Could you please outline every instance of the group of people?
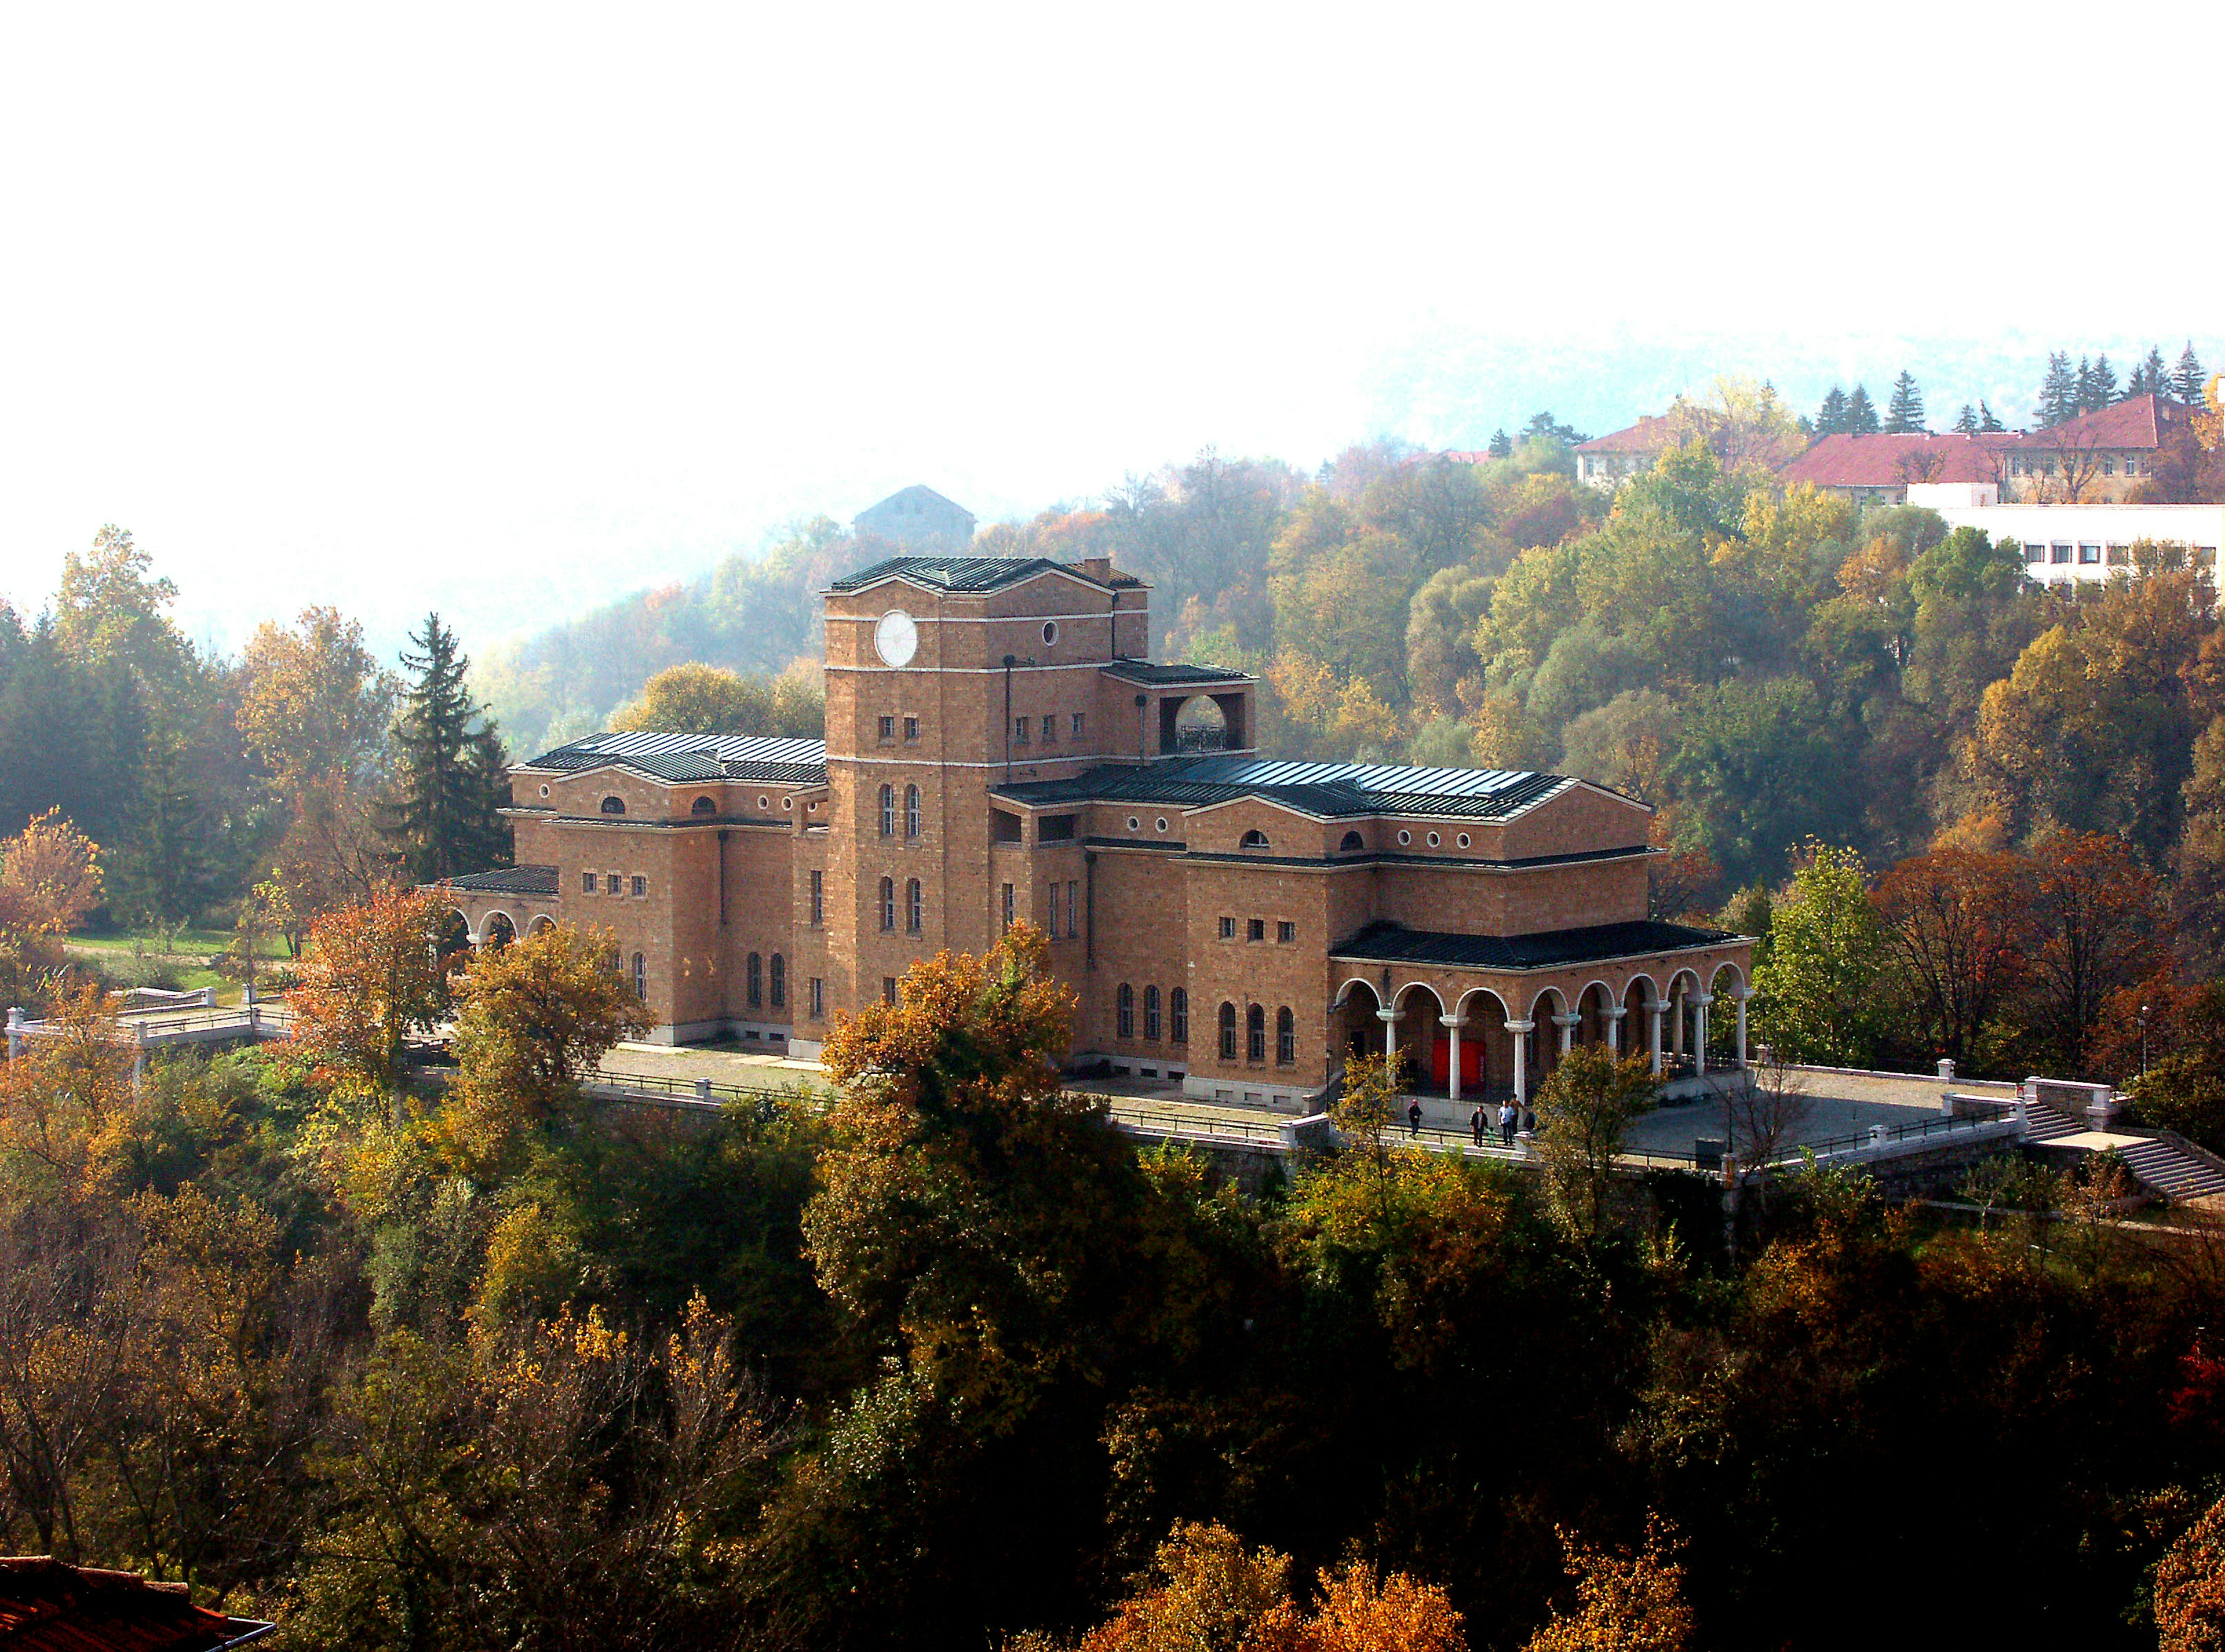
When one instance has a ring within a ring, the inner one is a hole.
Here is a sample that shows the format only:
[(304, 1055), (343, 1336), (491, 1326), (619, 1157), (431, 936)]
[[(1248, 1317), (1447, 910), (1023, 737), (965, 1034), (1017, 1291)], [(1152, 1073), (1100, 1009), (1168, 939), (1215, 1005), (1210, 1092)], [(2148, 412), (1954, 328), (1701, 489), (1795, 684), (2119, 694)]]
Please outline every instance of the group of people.
[[(1526, 1103), (1518, 1107), (1511, 1100), (1502, 1103), (1496, 1111), (1496, 1125), (1502, 1147), (1512, 1149), (1518, 1133), (1534, 1136), (1537, 1128), (1535, 1114)], [(1493, 1121), (1485, 1104), (1478, 1104), (1472, 1112), (1470, 1123), (1472, 1139), (1476, 1146), (1482, 1146)], [(1407, 1111), (1410, 1136), (1418, 1136), (1423, 1121), (1423, 1111), (1418, 1099), (1411, 1100)]]

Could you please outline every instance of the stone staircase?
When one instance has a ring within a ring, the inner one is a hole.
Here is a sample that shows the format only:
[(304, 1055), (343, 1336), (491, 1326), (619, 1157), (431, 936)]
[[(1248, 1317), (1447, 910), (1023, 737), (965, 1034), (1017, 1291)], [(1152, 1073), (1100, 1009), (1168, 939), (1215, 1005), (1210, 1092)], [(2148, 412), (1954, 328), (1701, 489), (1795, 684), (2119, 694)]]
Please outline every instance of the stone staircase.
[[(2141, 1134), (2133, 1142), (2118, 1150), (2129, 1172), (2141, 1186), (2166, 1203), (2176, 1204), (2225, 1193), (2225, 1165), (2174, 1136)], [(2093, 1126), (2027, 1091), (2025, 1098), (2026, 1142), (2039, 1144), (2083, 1133)]]

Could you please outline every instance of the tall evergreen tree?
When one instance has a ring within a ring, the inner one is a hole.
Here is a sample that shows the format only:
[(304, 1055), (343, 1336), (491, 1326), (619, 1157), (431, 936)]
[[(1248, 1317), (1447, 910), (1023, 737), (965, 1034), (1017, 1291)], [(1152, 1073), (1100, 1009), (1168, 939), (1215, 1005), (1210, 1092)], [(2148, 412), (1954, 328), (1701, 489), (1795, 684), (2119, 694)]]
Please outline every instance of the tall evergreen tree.
[(2146, 395), (2169, 395), (2172, 392), (2170, 375), (2158, 348), (2152, 346), (2146, 356), (2134, 369), (2127, 380), (2124, 394), (2126, 399)]
[(1504, 459), (1512, 456), (1513, 446), (1512, 439), (1503, 427), (1495, 430), (1488, 443), (1487, 451), (1493, 459)]
[(2097, 354), (2093, 364), (2089, 385), (2089, 393), (2084, 400), (2082, 410), (2094, 411), (2107, 407), (2120, 398), (2117, 373), (2105, 352)]
[(2095, 382), (2093, 367), (2089, 358), (2082, 354), (2076, 370), (2071, 412), (2073, 415), (2090, 410), (2095, 404)]
[(2176, 400), (2190, 406), (2197, 405), (2202, 402), (2208, 378), (2190, 339), (2184, 346), (2171, 377), (2171, 390)]
[(1848, 397), (1842, 390), (1835, 385), (1823, 398), (1813, 424), (1813, 433), (1817, 438), (1843, 433), (1847, 428)]
[(1895, 381), (1883, 427), (1886, 434), (1911, 434), (1925, 429), (1923, 398), (1916, 381), (1908, 370), (1903, 370)]
[(1864, 385), (1858, 383), (1848, 400), (1844, 428), (1848, 434), (1864, 435), (1878, 434), (1880, 427), (1879, 416)]
[(508, 842), (498, 810), (505, 801), (503, 755), (497, 731), (467, 687), (468, 662), (452, 632), (432, 613), (422, 633), (410, 636), (417, 653), (404, 653), (401, 661), (412, 679), (394, 733), (398, 753), (395, 794), (386, 832), (414, 877), (423, 883), (508, 864)]
[(1981, 398), (1979, 407), (1979, 418), (1978, 429), (1982, 434), (2001, 433), (2006, 427), (1991, 410), (1987, 402)]
[(2067, 352), (2051, 352), (2035, 414), (2036, 422), (2044, 428), (2060, 424), (2076, 413), (2078, 401), (2078, 384)]
[(1981, 427), (1977, 410), (1970, 404), (1965, 403), (1961, 408), (1953, 427), (1957, 434), (1970, 434), (1978, 433)]

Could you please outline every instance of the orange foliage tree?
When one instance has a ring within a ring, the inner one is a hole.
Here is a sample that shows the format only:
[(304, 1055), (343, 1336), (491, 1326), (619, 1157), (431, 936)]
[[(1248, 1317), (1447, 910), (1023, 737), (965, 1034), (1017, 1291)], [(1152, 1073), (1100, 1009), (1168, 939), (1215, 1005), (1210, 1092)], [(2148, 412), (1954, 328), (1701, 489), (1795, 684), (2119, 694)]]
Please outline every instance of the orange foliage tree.
[(2153, 1595), (2159, 1652), (2210, 1652), (2225, 1643), (2225, 1498), (2211, 1505), (2194, 1525), (2168, 1548), (2154, 1570)]
[(1890, 868), (1872, 894), (1886, 950), (1894, 962), (1909, 1020), (1902, 1030), (1925, 1048), (1968, 1064), (1982, 1030), (2011, 996), (2022, 978), (2032, 934), (2029, 921), (2030, 864), (2020, 856), (1948, 849), (1911, 857)]
[(102, 880), (98, 848), (54, 808), (30, 820), (22, 832), (0, 844), (0, 989), (14, 998), (29, 995), (37, 977), (57, 968), (63, 960), (59, 940), (78, 927), (100, 901)]
[(1692, 1616), (1683, 1593), (1683, 1568), (1677, 1558), (1681, 1544), (1665, 1522), (1649, 1516), (1644, 1541), (1636, 1551), (1614, 1551), (1582, 1544), (1564, 1529), (1559, 1531), (1568, 1573), (1576, 1584), (1577, 1608), (1572, 1614), (1557, 1611), (1528, 1642), (1525, 1652), (1681, 1652), (1691, 1636)]
[(407, 1040), (413, 1033), (428, 1032), (446, 1011), (447, 961), (439, 953), (438, 936), (447, 907), (432, 892), (382, 887), (364, 901), (322, 915), (312, 927), (312, 949), (303, 965), (301, 984), (289, 997), (295, 1046), (330, 1073), (398, 1097), (403, 1084)]

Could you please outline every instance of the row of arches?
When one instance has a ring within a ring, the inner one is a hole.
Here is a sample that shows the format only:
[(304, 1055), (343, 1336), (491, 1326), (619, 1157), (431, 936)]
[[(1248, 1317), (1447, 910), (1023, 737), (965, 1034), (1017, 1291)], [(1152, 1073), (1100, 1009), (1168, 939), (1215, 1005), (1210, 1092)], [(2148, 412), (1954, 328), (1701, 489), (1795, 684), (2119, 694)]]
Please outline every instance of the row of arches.
[[(452, 908), (446, 915), (434, 946), (444, 954), (454, 954), (475, 948), (498, 950), (514, 943), (518, 935), (516, 920), (501, 908), (487, 913), (476, 934), (472, 931), (467, 914)], [(635, 951), (629, 959), (614, 952), (606, 959), (612, 967), (621, 971), (639, 1001), (646, 1003), (650, 996), (647, 962), (644, 953)], [(774, 959), (775, 1004), (781, 1003), (784, 989), (783, 965), (777, 954)], [(526, 933), (535, 935), (555, 927), (555, 920), (544, 913), (532, 918)], [(758, 959), (751, 954), (752, 1004), (756, 1002), (754, 989)]]
[[(1333, 1038), (1348, 1054), (1380, 1051), (1401, 1059), (1406, 1087), (1424, 1093), (1526, 1099), (1575, 1047), (1597, 1045), (1620, 1055), (1645, 1054), (1657, 1077), (1704, 1076), (1711, 1065), (1745, 1067), (1747, 986), (1739, 965), (1727, 961), (1708, 967), (1676, 969), (1662, 984), (1641, 972), (1619, 989), (1596, 979), (1572, 995), (1550, 985), (1536, 992), (1518, 1016), (1498, 991), (1484, 986), (1459, 991), (1450, 1009), (1436, 988), (1414, 981), (1391, 992), (1360, 978), (1347, 980), (1332, 1005)], [(1719, 997), (1729, 998), (1735, 1014), (1710, 1020), (1710, 1009)]]
[[(1253, 1002), (1244, 1010), (1242, 1060), (1247, 1066), (1265, 1066), (1268, 1059), (1267, 1012), (1265, 1005)], [(1274, 1019), (1274, 1065), (1280, 1067), (1295, 1067), (1296, 1060), (1296, 1021), (1293, 1010), (1286, 1005), (1277, 1010)], [(1238, 1011), (1235, 1003), (1225, 1000), (1220, 1007), (1218, 1022), (1220, 1061), (1235, 1065), (1239, 1060)]]
[[(904, 931), (916, 936), (923, 932), (923, 885), (919, 878), (907, 880), (903, 888), (902, 910)], [(883, 877), (879, 882), (878, 894), (879, 927), (884, 933), (892, 933), (897, 929), (899, 913), (897, 888), (893, 877)]]
[(901, 826), (903, 839), (916, 840), (921, 837), (922, 826), (922, 803), (921, 789), (916, 784), (908, 784), (903, 788), (900, 813), (897, 791), (892, 784), (882, 784), (878, 793), (878, 834), (884, 838), (894, 838)]

